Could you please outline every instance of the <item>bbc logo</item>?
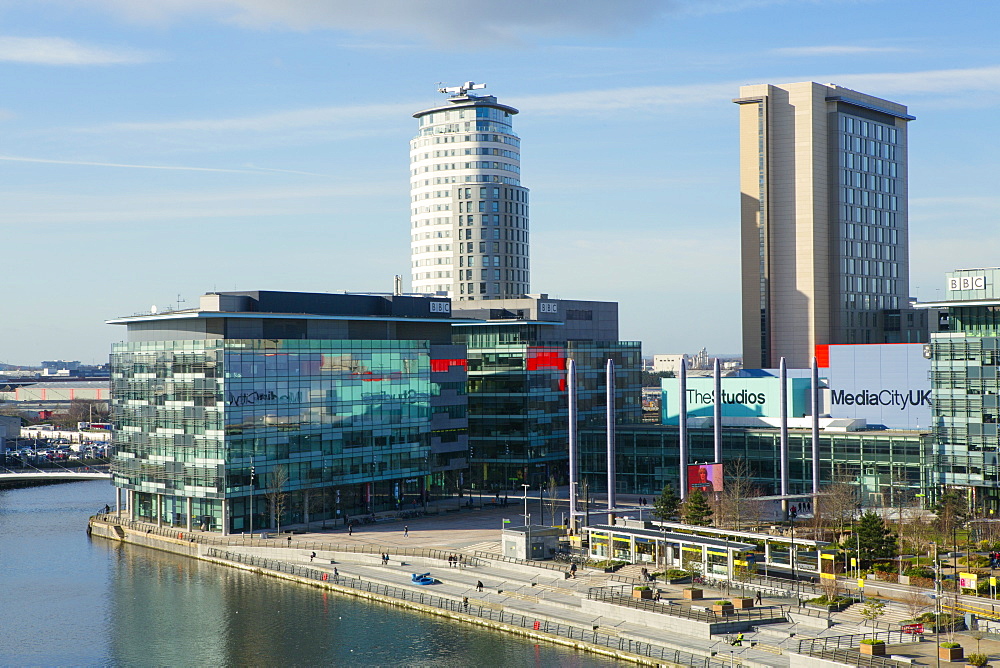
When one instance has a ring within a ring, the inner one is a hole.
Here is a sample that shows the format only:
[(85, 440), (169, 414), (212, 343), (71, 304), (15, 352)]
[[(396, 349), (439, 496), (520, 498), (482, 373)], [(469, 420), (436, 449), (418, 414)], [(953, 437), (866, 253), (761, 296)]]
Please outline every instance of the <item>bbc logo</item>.
[(956, 290), (984, 290), (986, 287), (986, 276), (962, 276), (948, 279), (948, 289), (953, 291)]
[(450, 302), (442, 301), (431, 301), (429, 305), (429, 309), (431, 313), (450, 313)]

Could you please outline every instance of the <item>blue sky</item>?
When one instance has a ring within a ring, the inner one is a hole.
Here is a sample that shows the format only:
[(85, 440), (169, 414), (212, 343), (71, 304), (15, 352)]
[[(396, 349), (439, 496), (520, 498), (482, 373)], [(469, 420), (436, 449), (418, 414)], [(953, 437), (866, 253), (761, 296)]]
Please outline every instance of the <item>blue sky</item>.
[(54, 358), (100, 362), (123, 332), (104, 319), (178, 304), (190, 307), (205, 291), (247, 289), (391, 291), (393, 274), (409, 277), (408, 141), (415, 132), (413, 112), (442, 102), (437, 82), (486, 81), (489, 92), (521, 110), (515, 126), (522, 139), (522, 182), (532, 190), (532, 288), (562, 298), (619, 300), (623, 338), (643, 340), (645, 353), (740, 352), (739, 308), (737, 107), (731, 103), (741, 84), (811, 80), (836, 83), (906, 104), (917, 120), (910, 125), (911, 293), (922, 299), (941, 298), (944, 271), (999, 264), (1000, 84), (1000, 3), (862, 0), (509, 0), (505, 1), (401, 0), (0, 0), (0, 249), (5, 267), (0, 315), (0, 362), (27, 364)]

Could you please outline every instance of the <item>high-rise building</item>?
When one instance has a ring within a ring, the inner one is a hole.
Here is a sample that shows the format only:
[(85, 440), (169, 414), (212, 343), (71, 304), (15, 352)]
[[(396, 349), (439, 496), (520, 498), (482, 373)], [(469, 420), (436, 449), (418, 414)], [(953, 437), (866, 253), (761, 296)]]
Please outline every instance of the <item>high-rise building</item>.
[(471, 82), (439, 91), (452, 94), (444, 105), (417, 112), (418, 134), (411, 142), (411, 283), (414, 293), (443, 293), (457, 300), (492, 300), (523, 296), (529, 291), (529, 268), (528, 190), (520, 185), (520, 141), (510, 123), (519, 110), (499, 103), (492, 95), (474, 95), (469, 92), (485, 86)]
[(808, 367), (816, 344), (879, 343), (889, 340), (914, 340), (893, 328), (908, 309), (907, 124), (912, 119), (905, 106), (835, 85), (804, 83), (745, 85), (736, 101), (740, 106), (740, 157), (744, 364), (748, 367), (774, 367), (783, 356), (791, 367)]

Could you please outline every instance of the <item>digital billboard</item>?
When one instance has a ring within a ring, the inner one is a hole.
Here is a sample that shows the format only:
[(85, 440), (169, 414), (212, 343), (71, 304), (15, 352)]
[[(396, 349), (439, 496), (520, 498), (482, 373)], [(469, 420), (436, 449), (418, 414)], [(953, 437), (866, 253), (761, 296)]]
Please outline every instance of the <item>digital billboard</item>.
[(692, 464), (687, 466), (688, 488), (689, 492), (700, 488), (704, 493), (723, 492), (723, 465), (720, 463), (712, 463), (710, 464)]
[[(780, 379), (773, 376), (751, 378), (745, 377), (725, 377), (721, 379), (722, 393), (722, 415), (724, 420), (738, 418), (780, 418)], [(713, 378), (707, 377), (689, 378), (687, 379), (686, 394), (688, 418), (711, 417), (714, 413), (715, 394)], [(661, 382), (662, 393), (661, 408), (663, 425), (679, 425), (679, 378), (664, 378)], [(800, 417), (808, 413), (808, 390), (810, 383), (809, 378), (788, 378), (789, 417)]]
[(930, 360), (924, 356), (924, 344), (852, 344), (817, 346), (817, 359), (828, 360), (828, 368), (820, 371), (827, 378), (829, 389), (824, 391), (826, 409), (832, 417), (865, 419), (869, 427), (884, 427), (890, 429), (928, 429), (931, 424), (931, 407)]

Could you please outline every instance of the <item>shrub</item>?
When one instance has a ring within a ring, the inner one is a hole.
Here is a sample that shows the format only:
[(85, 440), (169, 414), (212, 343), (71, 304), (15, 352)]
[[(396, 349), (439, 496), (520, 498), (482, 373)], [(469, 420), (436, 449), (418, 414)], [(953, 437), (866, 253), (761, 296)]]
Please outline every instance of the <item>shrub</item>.
[(910, 578), (910, 584), (913, 586), (923, 588), (931, 588), (935, 585), (933, 579), (917, 576), (915, 576)]
[(636, 586), (632, 588), (635, 591), (649, 591), (651, 587), (647, 586)]
[(871, 639), (864, 639), (860, 641), (861, 644), (872, 645), (884, 645), (885, 641), (881, 640)]
[(940, 647), (948, 649), (951, 649), (961, 647), (960, 643), (954, 642), (942, 642), (944, 643), (940, 643)]
[(974, 653), (968, 655), (965, 660), (968, 664), (976, 666), (984, 666), (988, 663), (989, 659), (988, 655), (979, 653)]
[(984, 568), (989, 566), (989, 558), (983, 555), (973, 555), (970, 557), (959, 557), (958, 564), (967, 565), (977, 568)]
[(933, 580), (934, 576), (934, 572), (933, 569), (925, 566), (914, 566), (904, 570), (904, 575), (913, 578), (921, 578)]
[(679, 569), (670, 569), (666, 571), (666, 577), (671, 578), (671, 579), (685, 577), (689, 575), (688, 571), (683, 570)]

